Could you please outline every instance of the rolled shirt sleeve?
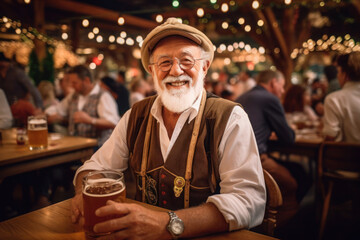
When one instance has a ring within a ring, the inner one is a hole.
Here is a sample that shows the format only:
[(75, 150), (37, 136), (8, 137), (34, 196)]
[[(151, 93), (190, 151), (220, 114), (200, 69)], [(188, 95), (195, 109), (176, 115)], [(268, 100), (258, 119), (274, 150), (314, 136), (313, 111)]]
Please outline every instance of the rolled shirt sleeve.
[(245, 112), (239, 107), (235, 107), (229, 119), (222, 139), (219, 148), (220, 150), (219, 155), (221, 161), (219, 171), (221, 180), (220, 185), (220, 194), (210, 196), (207, 201), (215, 204), (226, 220), (229, 224), (229, 231), (244, 228), (250, 228), (259, 225), (262, 221), (264, 216), (266, 199), (266, 192), (263, 172), (255, 138), (250, 122)]

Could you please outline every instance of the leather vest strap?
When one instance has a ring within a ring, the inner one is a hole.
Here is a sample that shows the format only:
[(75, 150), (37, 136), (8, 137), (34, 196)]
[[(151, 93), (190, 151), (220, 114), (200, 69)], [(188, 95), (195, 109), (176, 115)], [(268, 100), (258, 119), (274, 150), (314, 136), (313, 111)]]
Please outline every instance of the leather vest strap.
[[(199, 132), (200, 126), (201, 121), (205, 107), (206, 97), (206, 92), (204, 88), (203, 90), (202, 97), (198, 113), (196, 117), (191, 138), (188, 155), (187, 160), (185, 176), (185, 183), (184, 204), (184, 208), (189, 208), (190, 186), (190, 181), (192, 174), (192, 166), (195, 148)], [(150, 114), (148, 119), (145, 136), (144, 143), (143, 153), (141, 165), (141, 171), (140, 173), (142, 181), (142, 201), (145, 202), (146, 198), (146, 189), (145, 185), (146, 181), (146, 172), (149, 149), (149, 145), (150, 147), (149, 141), (151, 133), (151, 129), (153, 118), (151, 114)]]

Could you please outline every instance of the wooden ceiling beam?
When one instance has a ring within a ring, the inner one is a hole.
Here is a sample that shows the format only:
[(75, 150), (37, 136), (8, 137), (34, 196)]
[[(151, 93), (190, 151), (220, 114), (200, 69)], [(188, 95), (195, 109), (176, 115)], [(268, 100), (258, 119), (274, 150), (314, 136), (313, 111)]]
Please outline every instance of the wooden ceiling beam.
[(151, 29), (159, 25), (155, 22), (151, 21), (137, 17), (125, 14), (122, 14), (116, 11), (111, 10), (86, 4), (73, 1), (65, 0), (47, 0), (45, 2), (46, 6), (58, 9), (85, 15), (110, 21), (113, 21), (115, 25), (120, 16), (124, 17), (125, 21), (125, 25), (130, 25), (142, 28)]

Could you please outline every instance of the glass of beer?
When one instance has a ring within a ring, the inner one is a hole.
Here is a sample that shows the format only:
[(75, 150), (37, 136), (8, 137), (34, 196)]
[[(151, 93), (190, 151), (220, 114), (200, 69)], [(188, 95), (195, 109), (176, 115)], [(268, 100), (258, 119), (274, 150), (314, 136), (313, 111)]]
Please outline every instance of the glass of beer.
[(99, 208), (105, 205), (108, 200), (112, 200), (118, 202), (124, 202), (126, 195), (126, 191), (124, 177), (123, 173), (117, 171), (109, 170), (92, 171), (83, 178), (83, 197), (84, 219), (84, 229), (87, 237), (93, 238), (102, 235), (110, 234), (108, 233), (99, 234), (92, 231), (95, 224), (111, 219), (117, 216), (113, 216), (99, 217), (95, 215), (95, 211)]
[(48, 144), (48, 129), (46, 116), (29, 116), (28, 119), (28, 126), (27, 130), (28, 136), (29, 149), (32, 150), (44, 149), (47, 148)]

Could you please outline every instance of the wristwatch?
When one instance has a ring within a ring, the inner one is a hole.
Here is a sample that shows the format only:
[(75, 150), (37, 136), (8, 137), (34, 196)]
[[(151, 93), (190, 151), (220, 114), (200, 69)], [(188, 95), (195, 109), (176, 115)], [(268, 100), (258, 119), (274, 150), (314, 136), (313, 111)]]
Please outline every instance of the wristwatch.
[(168, 222), (167, 229), (170, 233), (171, 234), (173, 239), (178, 239), (181, 234), (183, 233), (184, 229), (184, 224), (183, 222), (174, 212), (170, 211), (168, 213), (170, 217), (169, 224)]

